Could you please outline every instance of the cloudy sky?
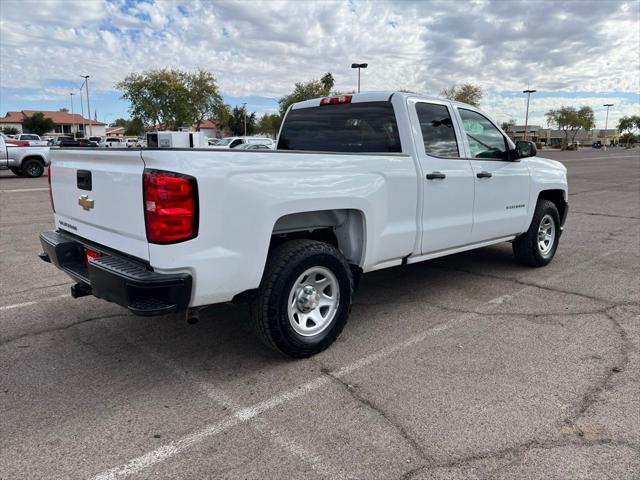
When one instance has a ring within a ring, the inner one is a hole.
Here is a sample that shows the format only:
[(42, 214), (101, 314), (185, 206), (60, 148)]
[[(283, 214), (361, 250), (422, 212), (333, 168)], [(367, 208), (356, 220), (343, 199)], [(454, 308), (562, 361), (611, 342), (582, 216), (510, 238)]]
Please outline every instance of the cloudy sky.
[[(70, 108), (70, 92), (78, 93), (82, 75), (91, 75), (91, 106), (106, 123), (127, 114), (128, 107), (113, 86), (129, 72), (172, 66), (187, 70), (202, 68), (213, 71), (227, 103), (247, 102), (249, 108), (260, 113), (276, 110), (277, 98), (290, 91), (295, 82), (319, 77), (328, 70), (334, 74), (337, 90), (348, 91), (356, 88), (356, 73), (349, 68), (352, 62), (369, 62), (369, 68), (363, 72), (362, 90), (406, 89), (435, 96), (443, 87), (462, 82), (475, 82), (486, 91), (481, 106), (499, 121), (511, 118), (524, 122), (525, 102), (522, 90), (528, 86), (539, 91), (532, 98), (530, 124), (544, 124), (544, 112), (561, 105), (590, 105), (595, 109), (598, 128), (604, 128), (604, 103), (615, 103), (609, 114), (610, 126), (622, 115), (639, 113), (640, 69), (640, 1), (517, 1), (513, 0), (441, 1), (301, 1), (97, 0), (0, 0), (0, 115), (9, 110)], [(74, 110), (79, 111), (78, 95)]]

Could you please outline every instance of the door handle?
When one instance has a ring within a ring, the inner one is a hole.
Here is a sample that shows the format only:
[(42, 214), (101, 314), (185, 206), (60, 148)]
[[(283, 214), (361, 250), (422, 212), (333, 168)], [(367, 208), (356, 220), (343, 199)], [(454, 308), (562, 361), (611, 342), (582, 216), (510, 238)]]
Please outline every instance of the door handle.
[(446, 177), (446, 175), (445, 174), (438, 171), (435, 171), (426, 175), (426, 179), (430, 180), (439, 179), (445, 179)]
[(477, 178), (490, 178), (492, 177), (492, 173), (485, 171), (483, 171), (476, 174)]

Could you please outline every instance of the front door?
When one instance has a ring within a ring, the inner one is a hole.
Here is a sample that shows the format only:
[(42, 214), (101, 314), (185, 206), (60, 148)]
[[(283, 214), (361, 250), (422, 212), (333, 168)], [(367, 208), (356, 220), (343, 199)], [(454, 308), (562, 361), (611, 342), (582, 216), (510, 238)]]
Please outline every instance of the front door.
[(468, 154), (472, 166), (475, 185), (475, 198), (473, 212), (473, 228), (471, 234), (471, 242), (475, 243), (510, 236), (522, 232), (526, 225), (530, 187), (530, 174), (525, 162), (509, 159), (510, 142), (493, 123), (480, 113), (473, 110), (459, 107), (458, 110), (466, 135)]
[(470, 160), (463, 158), (461, 137), (461, 131), (456, 132), (457, 126), (452, 120), (451, 106), (448, 102), (428, 102), (409, 100), (416, 105), (410, 109), (413, 124), (419, 128), (414, 128), (417, 153), (422, 169), (423, 196), (422, 201), (422, 235), (421, 250), (423, 254), (432, 253), (469, 244), (473, 219), (474, 179)]

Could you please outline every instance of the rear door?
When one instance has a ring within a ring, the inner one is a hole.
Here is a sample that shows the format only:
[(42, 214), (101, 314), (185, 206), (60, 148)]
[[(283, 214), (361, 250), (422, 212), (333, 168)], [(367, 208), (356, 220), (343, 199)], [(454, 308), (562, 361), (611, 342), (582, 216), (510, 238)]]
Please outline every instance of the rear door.
[(469, 244), (473, 221), (474, 179), (470, 161), (464, 157), (461, 139), (449, 102), (426, 101), (410, 99), (409, 110), (416, 142), (416, 150), (422, 170), (423, 195), (422, 232), (422, 254), (428, 254)]
[(56, 223), (56, 227), (86, 239), (147, 261), (149, 256), (146, 234), (143, 204), (143, 180), (144, 164), (139, 151), (90, 150), (78, 151), (60, 149), (52, 152), (51, 181)]
[(475, 185), (475, 195), (471, 241), (475, 243), (513, 235), (521, 232), (526, 224), (530, 185), (530, 174), (525, 162), (510, 160), (509, 156), (510, 142), (486, 116), (472, 109), (457, 107), (465, 131), (467, 152), (473, 169)]
[(4, 138), (0, 137), (0, 168), (7, 168), (8, 166), (8, 152), (6, 144), (4, 140)]

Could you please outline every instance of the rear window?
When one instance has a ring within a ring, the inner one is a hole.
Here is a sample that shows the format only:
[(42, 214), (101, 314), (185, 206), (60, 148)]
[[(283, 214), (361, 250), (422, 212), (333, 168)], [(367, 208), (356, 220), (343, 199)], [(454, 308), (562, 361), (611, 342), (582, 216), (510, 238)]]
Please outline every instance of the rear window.
[(278, 149), (289, 150), (340, 152), (363, 152), (376, 153), (401, 152), (401, 148), (394, 108), (390, 102), (364, 102), (361, 103), (338, 104), (291, 110), (285, 120), (278, 142)]

